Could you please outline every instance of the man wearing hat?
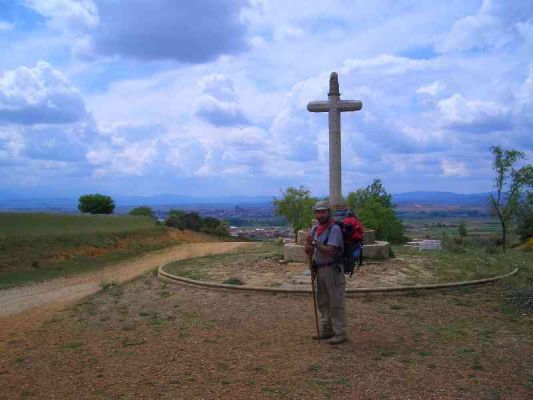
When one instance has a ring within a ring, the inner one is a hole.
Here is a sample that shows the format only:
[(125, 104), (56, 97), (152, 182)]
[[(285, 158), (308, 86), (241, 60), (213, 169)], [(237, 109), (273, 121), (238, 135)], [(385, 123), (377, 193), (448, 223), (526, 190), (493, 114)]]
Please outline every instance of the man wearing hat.
[(313, 272), (317, 280), (317, 302), (320, 315), (320, 336), (313, 336), (313, 339), (329, 339), (329, 343), (333, 345), (340, 344), (346, 340), (345, 286), (345, 279), (342, 260), (343, 248), (342, 232), (339, 226), (331, 219), (328, 201), (318, 201), (313, 208), (318, 224), (312, 228), (306, 242), (306, 253), (312, 256)]

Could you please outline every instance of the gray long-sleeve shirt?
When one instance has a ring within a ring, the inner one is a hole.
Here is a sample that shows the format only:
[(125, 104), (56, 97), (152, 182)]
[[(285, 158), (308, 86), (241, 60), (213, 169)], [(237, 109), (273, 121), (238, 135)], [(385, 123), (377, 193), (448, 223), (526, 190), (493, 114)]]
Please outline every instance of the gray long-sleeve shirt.
[[(344, 253), (343, 252), (343, 244), (342, 231), (338, 225), (334, 224), (329, 229), (330, 230), (328, 240), (326, 244), (331, 246), (335, 246), (340, 254)], [(329, 264), (334, 262), (335, 256), (331, 255), (332, 256), (327, 255), (315, 248), (313, 254), (313, 258), (316, 263), (320, 265), (323, 264)], [(321, 233), (321, 235), (317, 237), (317, 229), (316, 226), (313, 230), (313, 239), (324, 245), (325, 238), (328, 234), (328, 229)]]

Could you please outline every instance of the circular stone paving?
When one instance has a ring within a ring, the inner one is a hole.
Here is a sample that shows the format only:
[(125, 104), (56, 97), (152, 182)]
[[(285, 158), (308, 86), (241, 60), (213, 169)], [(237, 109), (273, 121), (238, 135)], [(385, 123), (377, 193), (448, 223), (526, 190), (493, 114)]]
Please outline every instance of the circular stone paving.
[[(212, 283), (222, 283), (239, 284), (250, 286), (293, 289), (310, 287), (310, 278), (307, 264), (294, 262), (288, 263), (281, 259), (280, 248), (274, 244), (261, 244), (254, 245), (251, 249), (237, 253), (179, 261), (165, 265), (163, 271), (181, 277)], [(436, 281), (433, 271), (424, 258), (411, 254), (408, 258), (399, 257), (381, 261), (365, 261), (359, 270), (351, 277), (347, 277), (347, 288), (391, 287), (435, 283)]]

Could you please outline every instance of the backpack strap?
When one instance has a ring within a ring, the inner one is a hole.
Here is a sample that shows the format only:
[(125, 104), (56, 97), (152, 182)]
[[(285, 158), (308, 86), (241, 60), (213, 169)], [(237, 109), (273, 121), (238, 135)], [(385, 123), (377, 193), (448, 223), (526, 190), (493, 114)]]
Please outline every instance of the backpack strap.
[(334, 223), (330, 225), (327, 231), (327, 233), (324, 240), (323, 244), (326, 245), (327, 245), (329, 238), (332, 227), (336, 224)]

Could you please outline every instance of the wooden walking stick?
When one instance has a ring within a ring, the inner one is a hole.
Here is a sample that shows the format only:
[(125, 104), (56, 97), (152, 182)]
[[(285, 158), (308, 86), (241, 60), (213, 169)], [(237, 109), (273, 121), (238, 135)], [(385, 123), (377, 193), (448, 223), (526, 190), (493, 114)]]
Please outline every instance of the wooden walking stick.
[(312, 255), (310, 255), (309, 258), (309, 267), (311, 274), (312, 294), (313, 298), (314, 308), (315, 322), (318, 340), (319, 344), (320, 342), (320, 335), (318, 319), (317, 306), (317, 300), (315, 288), (315, 273), (313, 267), (312, 259)]

